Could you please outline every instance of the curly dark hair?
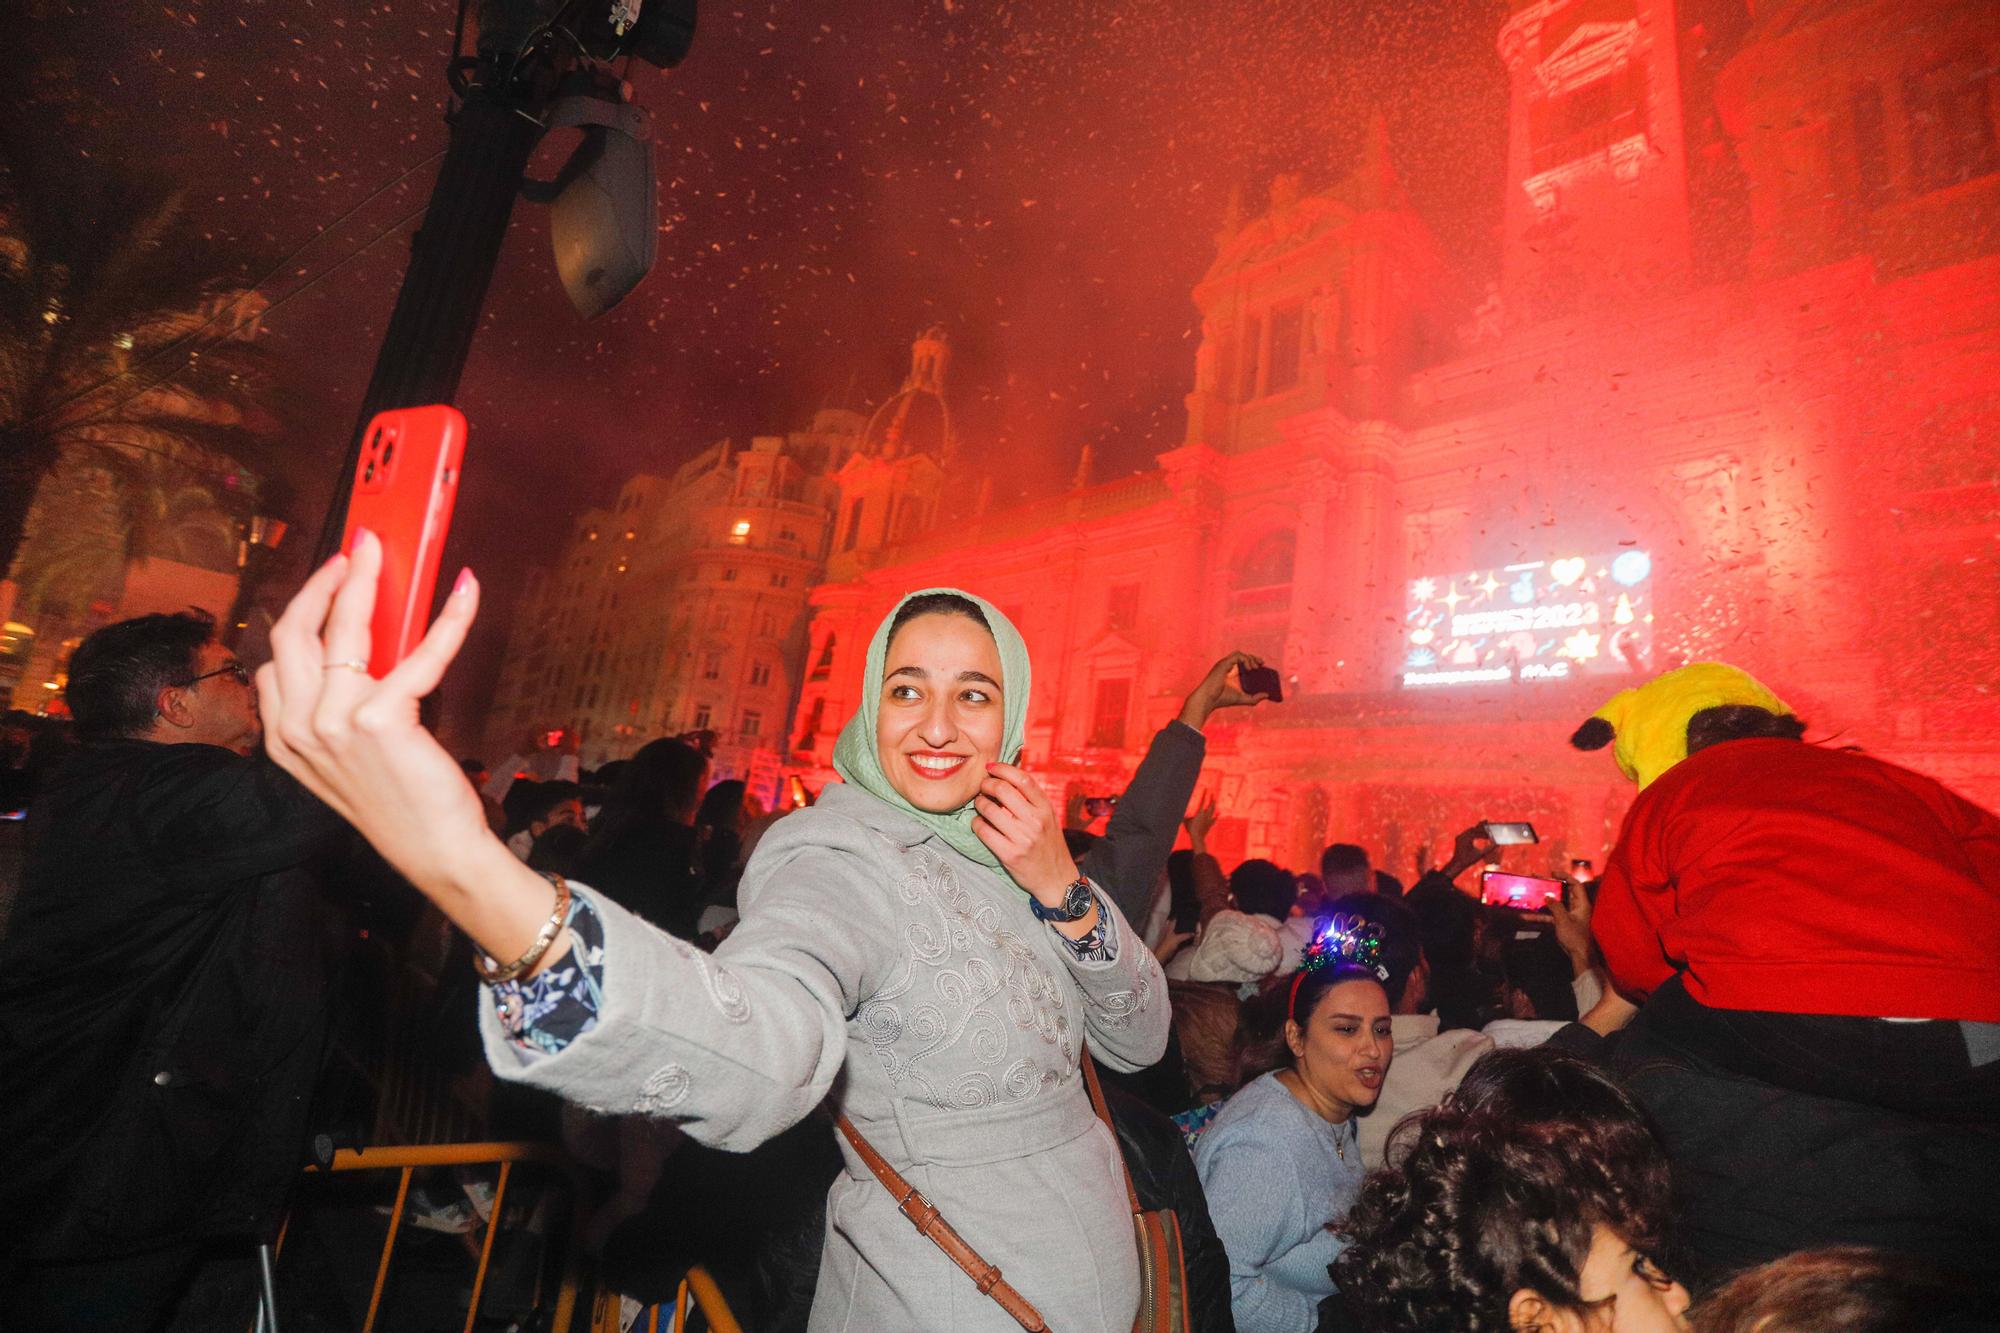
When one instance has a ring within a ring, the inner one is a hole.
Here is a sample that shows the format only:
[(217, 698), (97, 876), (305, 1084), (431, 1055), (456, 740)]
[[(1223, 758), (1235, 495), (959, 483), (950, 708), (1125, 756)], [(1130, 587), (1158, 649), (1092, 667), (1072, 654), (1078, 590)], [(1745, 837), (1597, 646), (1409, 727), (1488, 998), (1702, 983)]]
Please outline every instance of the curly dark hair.
[(1363, 1330), (1403, 1333), (1493, 1333), (1510, 1328), (1509, 1303), (1515, 1291), (1526, 1287), (1556, 1307), (1585, 1311), (1578, 1284), (1596, 1226), (1603, 1224), (1644, 1257), (1666, 1251), (1671, 1207), (1668, 1162), (1645, 1116), (1628, 1094), (1598, 1068), (1565, 1053), (1539, 1049), (1495, 1051), (1481, 1058), (1445, 1102), (1402, 1123), (1390, 1136), (1389, 1168), (1370, 1174), (1352, 1211), (1337, 1228), (1350, 1244), (1331, 1268), (1349, 1311)]

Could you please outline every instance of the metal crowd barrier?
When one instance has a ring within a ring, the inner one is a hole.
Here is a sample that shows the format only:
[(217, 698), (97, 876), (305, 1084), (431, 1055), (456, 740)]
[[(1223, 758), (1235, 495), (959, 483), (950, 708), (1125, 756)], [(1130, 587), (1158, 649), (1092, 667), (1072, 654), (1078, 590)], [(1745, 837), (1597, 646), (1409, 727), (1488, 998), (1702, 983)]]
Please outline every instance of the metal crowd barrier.
[[(496, 1236), (501, 1228), (507, 1188), (514, 1163), (522, 1161), (563, 1162), (565, 1156), (548, 1144), (489, 1142), (479, 1143), (417, 1145), (336, 1150), (330, 1171), (395, 1170), (399, 1172), (397, 1191), (379, 1257), (362, 1333), (373, 1333), (396, 1244), (401, 1229), (413, 1171), (423, 1167), (497, 1165), (498, 1174), (462, 1333), (472, 1333), (477, 1319)], [(579, 1249), (573, 1237), (567, 1246), (551, 1326), (552, 1333), (568, 1333), (577, 1290)], [(535, 1304), (539, 1305), (540, 1277), (538, 1273)], [(278, 1243), (281, 1252), (285, 1236), (282, 1231)], [(306, 1170), (318, 1172), (316, 1164)]]
[[(355, 1030), (339, 1046), (339, 1057), (373, 1088), (370, 1147), (336, 1149), (323, 1172), (397, 1171), (397, 1189), (380, 1251), (361, 1333), (375, 1333), (415, 1171), (436, 1167), (491, 1166), (498, 1173), (462, 1329), (472, 1333), (479, 1316), (514, 1165), (524, 1162), (571, 1168), (572, 1159), (554, 1143), (486, 1140), (484, 1108), (460, 1095), (434, 1056), (442, 966), (426, 967), (414, 957), (423, 950), (377, 948), (372, 958), (388, 993), (379, 1028)], [(551, 1333), (571, 1333), (580, 1289), (596, 1288), (584, 1333), (620, 1333), (622, 1299), (593, 1280), (581, 1241), (584, 1220), (572, 1206), (565, 1233), (548, 1327)], [(689, 1316), (699, 1310), (712, 1333), (743, 1333), (740, 1325), (710, 1274), (697, 1266), (684, 1277), (670, 1309), (661, 1304), (642, 1312), (634, 1333), (684, 1333)], [(536, 1270), (531, 1306), (540, 1311), (550, 1265), (545, 1259)], [(277, 1333), (275, 1310), (260, 1308), (256, 1333)], [(281, 1253), (292, 1222), (288, 1215), (270, 1259)], [(446, 951), (436, 948), (442, 937), (432, 936), (432, 964), (443, 965)], [(323, 1174), (317, 1163), (306, 1166), (307, 1174)]]
[[(374, 1333), (414, 1171), (428, 1167), (494, 1165), (498, 1171), (491, 1208), (478, 1258), (462, 1333), (472, 1333), (478, 1319), (494, 1245), (501, 1224), (512, 1167), (519, 1161), (565, 1165), (568, 1157), (552, 1145), (527, 1142), (490, 1142), (382, 1147), (336, 1150), (330, 1172), (397, 1171), (398, 1181), (394, 1204), (381, 1249), (361, 1333)], [(744, 1333), (722, 1293), (708, 1272), (697, 1265), (683, 1277), (670, 1310), (657, 1304), (642, 1312), (642, 1322), (633, 1327), (649, 1333), (684, 1333), (689, 1315), (699, 1310), (712, 1333)], [(574, 1319), (577, 1293), (585, 1277), (578, 1220), (573, 1217), (549, 1322), (550, 1333), (569, 1333)], [(598, 1285), (587, 1333), (620, 1333), (620, 1295)], [(539, 1272), (532, 1304), (539, 1309), (542, 1296)], [(278, 1236), (277, 1250), (281, 1255), (290, 1224)]]

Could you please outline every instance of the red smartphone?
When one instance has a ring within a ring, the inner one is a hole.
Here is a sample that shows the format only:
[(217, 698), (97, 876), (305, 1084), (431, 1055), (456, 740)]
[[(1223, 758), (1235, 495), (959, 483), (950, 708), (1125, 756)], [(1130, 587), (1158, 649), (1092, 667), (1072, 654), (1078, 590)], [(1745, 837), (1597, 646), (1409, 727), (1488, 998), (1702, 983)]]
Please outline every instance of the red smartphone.
[(1240, 687), (1246, 694), (1264, 694), (1272, 703), (1283, 702), (1281, 679), (1277, 670), (1271, 666), (1258, 667), (1244, 667), (1239, 670)]
[(1481, 900), (1484, 904), (1526, 911), (1544, 910), (1551, 901), (1561, 901), (1563, 894), (1563, 884), (1557, 879), (1490, 870), (1483, 874), (1481, 882)]
[(368, 425), (351, 490), (342, 550), (351, 553), (356, 532), (363, 527), (373, 531), (381, 542), (383, 558), (371, 628), (370, 675), (381, 679), (415, 648), (428, 628), (438, 567), (454, 507), (466, 437), (466, 420), (456, 409), (444, 404), (391, 410), (377, 414)]

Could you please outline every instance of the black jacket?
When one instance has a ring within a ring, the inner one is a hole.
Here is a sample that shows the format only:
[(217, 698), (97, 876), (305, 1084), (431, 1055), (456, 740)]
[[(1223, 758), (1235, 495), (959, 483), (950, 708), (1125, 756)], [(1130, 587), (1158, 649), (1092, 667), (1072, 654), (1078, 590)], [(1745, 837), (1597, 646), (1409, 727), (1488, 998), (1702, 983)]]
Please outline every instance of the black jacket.
[(1160, 877), (1164, 872), (1199, 777), (1207, 746), (1203, 734), (1175, 719), (1156, 734), (1099, 839), (1079, 860), (1079, 869), (1102, 886), (1137, 931), (1143, 931), (1154, 906)]
[(1234, 1333), (1228, 1257), (1215, 1231), (1200, 1179), (1177, 1124), (1136, 1097), (1107, 1083), (1103, 1089), (1141, 1208), (1149, 1209), (1172, 1208), (1178, 1217), (1187, 1277), (1186, 1296), (1193, 1333)]
[(574, 877), (661, 929), (682, 939), (692, 939), (704, 904), (698, 864), (699, 849), (694, 828), (658, 815), (597, 832), (582, 852)]
[(309, 1099), (322, 1061), (340, 924), (321, 894), (313, 861), (337, 843), (345, 827), (332, 812), (271, 763), (215, 747), (126, 740), (88, 745), (63, 764), (32, 809), (21, 889), (0, 954), (0, 1068), (7, 1070), (7, 1093), (0, 1097), (0, 1215), (7, 1218), (0, 1257), (85, 1258), (136, 1252), (189, 1236), (266, 1232), (298, 1167)]
[[(1160, 882), (1200, 775), (1206, 744), (1203, 734), (1175, 719), (1157, 733), (1108, 823), (1105, 832), (1079, 859), (1079, 870), (1096, 881), (1117, 904), (1132, 926), (1131, 947), (1146, 947), (1142, 935), (1161, 891)], [(1162, 1112), (1174, 1114), (1196, 1103), (1176, 1036), (1170, 1031), (1168, 1045), (1160, 1060), (1134, 1075), (1104, 1071), (1105, 1083), (1119, 1086)]]

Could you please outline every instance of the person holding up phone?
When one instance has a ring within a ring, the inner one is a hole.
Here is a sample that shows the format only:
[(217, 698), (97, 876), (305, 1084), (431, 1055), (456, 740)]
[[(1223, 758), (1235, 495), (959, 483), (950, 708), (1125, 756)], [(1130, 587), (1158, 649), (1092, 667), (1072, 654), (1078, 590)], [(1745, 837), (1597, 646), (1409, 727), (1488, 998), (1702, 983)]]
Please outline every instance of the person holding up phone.
[[(1116, 904), (1070, 860), (1055, 808), (1019, 764), (1031, 689), (1030, 659), (1018, 632), (992, 604), (953, 589), (930, 589), (903, 597), (870, 641), (861, 707), (841, 731), (834, 764), (844, 780), (768, 829), (743, 873), (740, 925), (711, 957), (658, 931), (586, 887), (535, 875), (491, 835), (463, 773), (418, 721), (417, 701), (439, 682), (474, 619), (478, 585), (462, 573), (442, 615), (417, 650), (379, 682), (343, 664), (366, 660), (379, 548), (368, 536), (309, 579), (272, 632), (274, 659), (257, 677), (272, 757), (338, 810), (482, 951), (479, 1025), (495, 1073), (601, 1110), (669, 1118), (699, 1143), (745, 1151), (796, 1123), (829, 1097), (891, 1166), (911, 1175), (937, 1213), (1057, 1329), (1129, 1328), (1140, 1303), (1140, 1270), (1117, 1145), (1093, 1112), (1079, 1070), (1083, 1041), (1110, 1068), (1137, 1070), (1160, 1056), (1170, 1024), (1164, 977)], [(814, 1309), (814, 1327), (996, 1330), (1014, 1326), (995, 1300), (919, 1233), (852, 1144), (842, 1144), (850, 1169), (835, 1181)]]
[[(1103, 886), (1124, 913), (1157, 940), (1159, 915), (1168, 897), (1167, 862), (1198, 783), (1207, 744), (1202, 729), (1217, 710), (1232, 707), (1254, 707), (1270, 698), (1246, 685), (1263, 666), (1262, 659), (1239, 650), (1218, 660), (1185, 698), (1179, 713), (1155, 736), (1126, 790), (1118, 795), (1104, 831), (1081, 857), (1078, 863)], [(1213, 826), (1213, 811), (1202, 827)]]

